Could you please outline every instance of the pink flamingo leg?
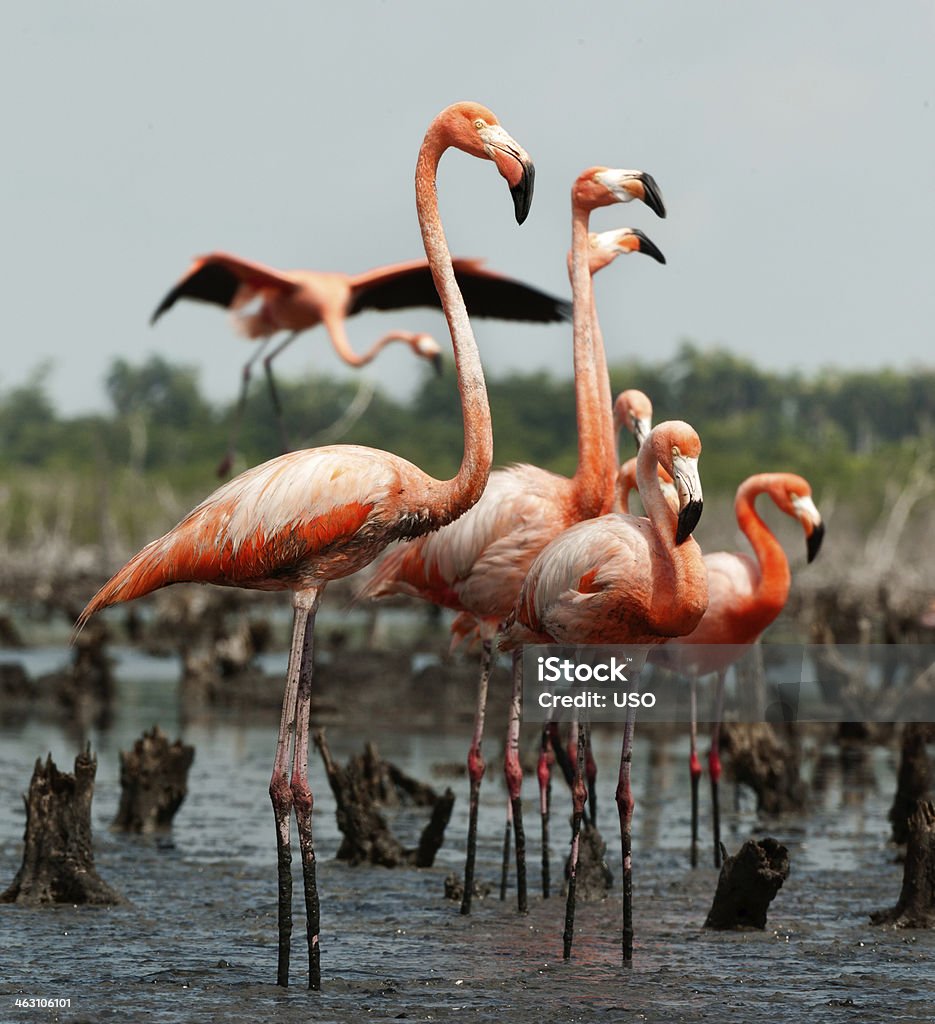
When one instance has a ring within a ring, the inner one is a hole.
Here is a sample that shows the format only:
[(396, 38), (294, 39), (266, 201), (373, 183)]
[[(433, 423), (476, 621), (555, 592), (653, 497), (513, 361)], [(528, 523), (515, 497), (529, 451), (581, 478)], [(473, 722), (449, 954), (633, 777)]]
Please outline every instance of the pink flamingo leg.
[(620, 824), (623, 870), (623, 908), (622, 957), (624, 965), (629, 965), (632, 961), (633, 938), (632, 893), (631, 825), (634, 802), (630, 783), (635, 710), (628, 706), (626, 717), (616, 798)]
[(699, 801), (699, 782), (702, 772), (702, 768), (697, 752), (697, 677), (693, 672), (690, 677), (690, 758), (691, 800), (691, 830), (690, 861), (692, 868), (697, 867), (698, 859)]
[(719, 782), (722, 770), (719, 752), (720, 723), (723, 716), (723, 710), (726, 670), (720, 670), (717, 675), (714, 713), (711, 732), (711, 745), (708, 757), (712, 796), (713, 843), (714, 851), (714, 864), (716, 868), (720, 868), (721, 862), (720, 819), (719, 800)]
[(546, 722), (543, 727), (540, 745), (540, 751), (537, 767), (537, 777), (539, 785), (540, 801), (542, 855), (542, 890), (544, 899), (550, 898), (550, 859), (549, 842), (551, 779), (551, 769), (555, 759), (551, 744), (550, 723)]
[(520, 650), (513, 650), (513, 680), (504, 769), (509, 796), (516, 850), (518, 912), (526, 914), (528, 907), (527, 896), (525, 850), (525, 837), (523, 825), (521, 800), (522, 770), (519, 757), (519, 737), (522, 703), (522, 658)]
[(294, 627), (274, 765), (269, 790), (275, 818), (277, 839), (278, 885), (278, 962), (277, 983), (284, 988), (288, 985), (292, 923), (291, 828), (290, 822), (294, 798), (290, 778), (293, 739), (296, 729), (297, 702), (305, 654), (311, 605), (308, 592), (297, 592), (294, 596)]
[(309, 722), (313, 667), (313, 636), (315, 619), (322, 592), (321, 587), (300, 592), (299, 599), (308, 605), (307, 618), (304, 631), (296, 706), (295, 740), (292, 777), (290, 785), (302, 859), (309, 963), (309, 990), (320, 990), (320, 906), (316, 877), (316, 862), (311, 825), (313, 798), (308, 781)]
[(581, 825), (588, 796), (585, 781), (585, 763), (586, 729), (578, 727), (576, 718), (574, 730), (577, 734), (577, 752), (574, 782), (572, 787), (573, 801), (573, 813), (571, 851), (563, 937), (563, 956), (566, 960), (570, 958), (574, 934), (576, 884)]
[(485, 764), (481, 750), (484, 729), (489, 678), (494, 660), (492, 638), (485, 638), (482, 642), (481, 669), (475, 715), (473, 738), (467, 761), (470, 784), (469, 824), (464, 877), (464, 889), (460, 911), (462, 915), (470, 914), (474, 884), (477, 826), (480, 784), (485, 772)]

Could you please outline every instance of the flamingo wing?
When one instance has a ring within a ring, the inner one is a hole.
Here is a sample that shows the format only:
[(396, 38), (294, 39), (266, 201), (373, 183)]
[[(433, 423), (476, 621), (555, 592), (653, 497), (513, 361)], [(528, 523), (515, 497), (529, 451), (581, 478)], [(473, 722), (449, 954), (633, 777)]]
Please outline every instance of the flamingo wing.
[(227, 253), (214, 252), (195, 259), (187, 272), (165, 296), (152, 315), (149, 323), (153, 324), (181, 298), (193, 299), (211, 303), (227, 308), (233, 306), (240, 290), (245, 287), (252, 293), (262, 289), (289, 291), (296, 287), (295, 281), (286, 273)]
[(175, 582), (199, 582), (271, 590), (318, 584), (353, 572), (370, 561), (384, 544), (407, 531), (405, 496), (422, 473), (410, 464), (387, 453), (356, 446), (335, 446), (289, 453), (251, 469), (216, 490), (164, 536), (149, 543), (104, 586), (81, 613), (78, 629), (97, 611), (115, 603), (130, 600)]
[[(453, 261), (456, 279), (462, 292), (469, 315), (474, 317), (545, 323), (571, 319), (571, 304), (528, 285), (484, 268), (481, 260), (460, 258)], [(417, 260), (376, 269), (351, 278), (352, 295), (348, 316), (366, 309), (382, 310), (415, 307), (439, 308), (441, 304), (426, 260)]]

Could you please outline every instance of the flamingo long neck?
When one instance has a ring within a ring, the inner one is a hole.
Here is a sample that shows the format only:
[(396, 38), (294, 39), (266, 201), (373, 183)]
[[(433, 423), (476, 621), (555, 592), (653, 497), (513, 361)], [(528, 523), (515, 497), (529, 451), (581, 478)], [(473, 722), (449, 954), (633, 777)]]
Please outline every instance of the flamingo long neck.
[(606, 445), (612, 442), (612, 422), (604, 423), (611, 413), (609, 380), (606, 385), (606, 396), (600, 380), (599, 366), (603, 366), (603, 377), (607, 378), (606, 363), (601, 343), (599, 356), (593, 334), (592, 282), (589, 268), (588, 211), (573, 202), (572, 253), (573, 329), (576, 414), (578, 441), (578, 464), (573, 479), (574, 494), (578, 513), (582, 519), (603, 515), (612, 508), (616, 468), (606, 450)]
[(334, 348), (339, 357), (346, 363), (352, 366), (359, 367), (369, 363), (378, 352), (379, 341), (364, 355), (359, 354), (352, 348), (346, 333), (343, 317), (326, 317), (324, 321)]
[(752, 546), (759, 568), (759, 576), (754, 597), (755, 606), (765, 614), (770, 613), (767, 625), (785, 605), (791, 584), (791, 575), (787, 557), (781, 545), (755, 509), (755, 499), (760, 493), (768, 492), (770, 482), (761, 474), (745, 481), (738, 489), (735, 502), (735, 511), (738, 524)]
[[(637, 487), (648, 518), (659, 539), (665, 559), (652, 559), (653, 588), (651, 598), (651, 619), (661, 635), (671, 636), (684, 635), (695, 627), (707, 603), (706, 572), (699, 547), (692, 537), (679, 545), (675, 543), (678, 521), (678, 511), (667, 501), (660, 484), (658, 458), (651, 444), (643, 443), (637, 457)], [(699, 587), (703, 595), (703, 604), (698, 608)]]
[(449, 481), (438, 481), (431, 514), (439, 525), (452, 521), (476, 503), (483, 492), (492, 465), (493, 445), (491, 418), (483, 370), (463, 298), (455, 278), (450, 253), (439, 215), (436, 187), (437, 168), (441, 156), (448, 147), (444, 124), (436, 119), (430, 126), (420, 150), (416, 170), (416, 203), (423, 244), (452, 340), (463, 419), (464, 449), (462, 461), (457, 475)]
[(619, 469), (619, 434), (615, 427), (613, 415), (613, 401), (605, 348), (597, 313), (592, 271), (591, 290), (591, 328), (597, 378), (597, 392), (599, 407), (599, 415), (602, 415), (602, 442), (604, 457), (607, 461), (604, 471), (611, 482), (611, 492), (616, 495), (616, 482)]

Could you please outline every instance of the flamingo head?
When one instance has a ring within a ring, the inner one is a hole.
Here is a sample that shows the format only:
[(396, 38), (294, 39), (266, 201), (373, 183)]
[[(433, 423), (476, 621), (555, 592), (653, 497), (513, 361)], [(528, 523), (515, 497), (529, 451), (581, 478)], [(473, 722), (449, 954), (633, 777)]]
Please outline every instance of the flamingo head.
[(701, 452), (701, 441), (696, 431), (684, 421), (667, 421), (652, 430), (642, 448), (652, 452), (658, 464), (670, 474), (678, 497), (677, 527), (675, 540), (677, 545), (684, 543), (692, 534), (700, 519), (703, 507), (703, 496), (697, 462)]
[(440, 116), (445, 119), (451, 144), (474, 156), (492, 160), (502, 176), (506, 179), (513, 197), (516, 220), (521, 225), (527, 216), (532, 202), (535, 173), (534, 165), (526, 152), (501, 126), (492, 111), (478, 103), (470, 102), (461, 102), (448, 107)]
[(810, 485), (803, 477), (789, 473), (775, 474), (768, 492), (780, 509), (800, 522), (806, 537), (807, 561), (812, 562), (819, 552), (823, 540), (825, 529), (821, 516), (813, 500)]
[(618, 432), (624, 427), (633, 435), (638, 449), (648, 436), (652, 428), (652, 420), (653, 410), (651, 401), (646, 394), (637, 389), (627, 389), (619, 394), (615, 400), (613, 412), (615, 428)]
[(412, 336), (410, 344), (414, 353), (421, 358), (430, 361), (437, 375), (441, 377), (443, 370), (442, 351), (438, 343), (431, 335), (423, 333), (417, 333)]
[(588, 211), (618, 202), (623, 203), (637, 199), (647, 204), (661, 219), (667, 215), (660, 189), (650, 174), (637, 170), (615, 169), (599, 166), (588, 169), (579, 176), (572, 189), (572, 202), (576, 208)]

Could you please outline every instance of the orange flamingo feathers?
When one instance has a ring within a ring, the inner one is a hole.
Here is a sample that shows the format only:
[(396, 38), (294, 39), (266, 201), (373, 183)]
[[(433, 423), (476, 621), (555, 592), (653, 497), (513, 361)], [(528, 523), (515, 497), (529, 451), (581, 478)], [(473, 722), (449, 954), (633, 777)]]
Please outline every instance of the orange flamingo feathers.
[(690, 766), (692, 802), (691, 863), (697, 865), (698, 830), (697, 789), (702, 770), (697, 754), (696, 693), (698, 676), (713, 672), (717, 673), (709, 764), (712, 791), (714, 866), (720, 867), (720, 826), (718, 786), (721, 770), (718, 748), (726, 669), (741, 655), (738, 647), (754, 644), (785, 607), (791, 583), (791, 574), (784, 550), (755, 509), (755, 499), (762, 494), (768, 495), (779, 509), (800, 523), (806, 538), (808, 563), (817, 556), (824, 536), (824, 525), (812, 497), (811, 485), (803, 478), (791, 472), (754, 474), (742, 483), (737, 490), (734, 509), (739, 527), (751, 543), (755, 557), (740, 553), (714, 552), (703, 556), (708, 578), (709, 605), (702, 619), (694, 631), (671, 642), (679, 648), (679, 664), (689, 668), (692, 712)]
[(459, 102), (440, 113), (429, 127), (420, 150), (416, 171), (416, 203), (425, 251), (452, 337), (464, 425), (464, 451), (459, 471), (452, 480), (438, 481), (396, 455), (358, 446), (338, 445), (287, 454), (247, 471), (218, 489), (168, 534), (147, 546), (108, 582), (80, 614), (78, 629), (98, 610), (181, 580), (292, 592), (295, 617), (285, 695), (270, 790), (276, 825), (278, 861), (278, 984), (288, 985), (291, 934), (291, 813), (295, 811), (302, 859), (308, 928), (309, 988), (320, 988), (319, 905), (311, 827), (312, 795), (308, 785), (308, 726), (312, 679), (312, 646), (315, 616), (326, 583), (366, 566), (390, 542), (436, 529), (460, 516), (478, 500), (488, 479), (492, 458), (491, 422), (482, 368), (464, 302), (458, 288), (438, 210), (435, 182), (438, 161), (451, 146), (476, 157), (492, 160), (509, 184), (520, 223), (528, 212), (534, 173), (530, 159), (484, 106)]

